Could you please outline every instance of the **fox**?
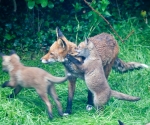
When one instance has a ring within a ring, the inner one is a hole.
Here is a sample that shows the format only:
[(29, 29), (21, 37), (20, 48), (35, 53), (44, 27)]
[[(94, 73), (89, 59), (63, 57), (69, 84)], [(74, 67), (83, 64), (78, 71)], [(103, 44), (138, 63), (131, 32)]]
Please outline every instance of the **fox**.
[(96, 48), (92, 42), (90, 40), (86, 39), (85, 42), (85, 48), (80, 48), (76, 50), (78, 54), (76, 55), (80, 57), (80, 56), (86, 58), (82, 62), (78, 60), (73, 56), (69, 54), (66, 57), (67, 59), (75, 64), (76, 64), (76, 66), (80, 68), (81, 72), (85, 73), (84, 74), (84, 78), (87, 86), (89, 90), (93, 93), (94, 97), (94, 104), (97, 110), (98, 109), (99, 109), (109, 101), (110, 97), (115, 97), (121, 100), (133, 101), (137, 101), (140, 100), (140, 97), (136, 97), (125, 94), (111, 89), (109, 85), (105, 76), (103, 67), (102, 62), (102, 61)]
[(47, 92), (53, 98), (57, 106), (58, 112), (60, 116), (63, 116), (63, 112), (61, 103), (60, 102), (57, 94), (55, 88), (54, 84), (57, 83), (61, 83), (66, 81), (69, 75), (66, 71), (66, 73), (65, 77), (57, 77), (50, 74), (44, 70), (40, 68), (34, 67), (28, 67), (23, 65), (20, 61), (20, 58), (13, 50), (10, 55), (5, 55), (1, 53), (2, 59), (2, 70), (8, 72), (10, 77), (10, 79), (9, 81), (5, 81), (1, 86), (3, 88), (8, 87), (13, 88), (15, 89), (11, 92), (13, 93), (7, 96), (10, 98), (13, 98), (21, 91), (23, 87), (28, 88), (33, 88), (35, 89), (37, 93), (45, 103), (47, 107), (48, 113), (49, 118), (51, 119), (53, 118), (52, 111), (52, 106), (48, 99)]
[[(74, 64), (68, 61), (65, 61), (65, 58), (67, 54), (70, 54), (74, 56), (76, 55), (76, 51), (77, 47), (81, 47), (81, 48), (85, 46), (84, 42), (81, 42), (78, 46), (74, 43), (70, 41), (67, 39), (59, 28), (60, 27), (56, 27), (56, 32), (57, 40), (51, 45), (49, 50), (48, 53), (41, 58), (41, 62), (43, 63), (62, 62), (62, 63), (68, 72), (72, 74), (68, 78), (68, 83), (69, 81), (68, 88), (68, 92), (67, 105), (65, 113), (70, 114), (71, 114), (72, 110), (72, 101), (73, 99), (76, 86), (75, 85), (77, 78), (80, 78), (84, 80), (84, 76), (80, 69)], [(104, 71), (106, 77), (107, 79), (111, 70), (112, 69), (116, 69), (114, 70), (121, 72), (119, 73), (123, 73), (129, 70), (137, 69), (142, 68), (147, 68), (149, 67), (145, 64), (140, 63), (136, 62), (129, 62), (127, 63), (118, 58), (119, 47), (116, 40), (112, 36), (112, 35), (106, 33), (102, 33), (90, 38), (89, 38), (94, 44), (96, 47), (100, 57), (101, 57)], [(93, 105), (93, 97), (91, 92), (89, 91), (88, 90), (87, 103), (86, 109), (89, 110), (91, 109), (91, 105)], [(78, 57), (79, 60), (82, 61), (82, 58)]]

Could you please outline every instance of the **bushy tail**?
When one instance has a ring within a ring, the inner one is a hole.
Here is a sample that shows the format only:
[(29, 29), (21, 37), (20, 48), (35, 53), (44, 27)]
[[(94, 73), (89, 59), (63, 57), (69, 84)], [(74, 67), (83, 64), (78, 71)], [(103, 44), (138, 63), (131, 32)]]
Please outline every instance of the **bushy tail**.
[(48, 81), (52, 82), (53, 83), (61, 83), (66, 81), (67, 79), (71, 74), (69, 74), (66, 70), (65, 75), (65, 77), (58, 77), (48, 74), (51, 76), (48, 77)]
[(114, 63), (113, 68), (114, 69), (117, 71), (121, 72), (125, 72), (131, 70), (143, 68), (149, 68), (149, 66), (148, 65), (136, 62), (127, 62), (127, 63), (122, 61), (121, 59), (117, 58), (116, 59)]
[(136, 97), (132, 96), (119, 92), (115, 91), (116, 90), (111, 90), (111, 96), (115, 97), (116, 98), (121, 100), (132, 101), (136, 101), (140, 100), (140, 97)]

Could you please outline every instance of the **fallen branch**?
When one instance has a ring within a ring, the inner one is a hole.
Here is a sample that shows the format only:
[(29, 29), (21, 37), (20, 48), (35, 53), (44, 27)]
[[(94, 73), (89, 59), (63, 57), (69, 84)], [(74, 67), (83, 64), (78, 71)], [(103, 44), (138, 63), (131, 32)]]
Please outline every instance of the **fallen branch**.
[(134, 30), (132, 30), (127, 36), (124, 40), (125, 42), (134, 32)]

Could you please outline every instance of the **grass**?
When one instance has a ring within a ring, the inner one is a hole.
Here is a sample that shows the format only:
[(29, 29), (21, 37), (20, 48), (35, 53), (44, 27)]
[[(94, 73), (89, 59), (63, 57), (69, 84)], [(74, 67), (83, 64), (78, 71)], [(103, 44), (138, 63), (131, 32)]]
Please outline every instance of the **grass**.
[[(54, 118), (51, 122), (48, 118), (45, 105), (36, 93), (34, 89), (25, 89), (19, 93), (15, 99), (9, 99), (5, 97), (12, 92), (11, 88), (0, 88), (0, 124), (3, 125), (118, 125), (118, 120), (120, 120), (127, 125), (144, 125), (150, 121), (150, 86), (150, 69), (142, 69), (140, 70), (134, 70), (134, 71), (121, 74), (112, 70), (108, 80), (108, 81), (112, 89), (125, 93), (132, 95), (141, 97), (141, 100), (137, 102), (131, 102), (119, 100), (112, 98), (110, 100), (104, 107), (104, 109), (98, 114), (95, 109), (89, 112), (85, 110), (87, 98), (87, 89), (84, 81), (78, 79), (76, 86), (76, 90), (75, 95), (73, 102), (73, 110), (72, 114), (67, 117), (60, 118), (58, 114), (55, 103), (51, 100), (53, 106), (53, 110)], [(148, 27), (142, 30), (143, 31), (139, 30), (139, 26), (135, 25), (132, 20), (129, 22), (125, 23), (123, 28), (119, 31), (125, 32), (125, 27), (129, 26), (135, 29), (135, 33), (124, 43), (118, 42), (120, 47), (120, 51), (119, 56), (122, 60), (127, 61), (135, 61), (139, 62), (144, 63), (150, 66), (150, 47), (149, 43), (150, 33), (149, 35), (150, 30)], [(28, 59), (27, 53), (25, 56), (21, 56), (21, 59), (24, 64), (28, 66), (37, 66), (44, 69), (54, 75), (58, 76), (62, 76), (64, 73), (64, 66), (60, 63), (51, 64), (49, 65), (43, 64), (39, 61), (41, 54), (36, 56), (36, 60), (32, 60)], [(67, 82), (55, 86), (58, 94), (64, 110), (65, 110), (68, 91), (68, 86)], [(0, 70), (0, 84), (1, 84), (9, 79), (9, 74), (5, 73)], [(126, 29), (127, 31), (130, 29)]]

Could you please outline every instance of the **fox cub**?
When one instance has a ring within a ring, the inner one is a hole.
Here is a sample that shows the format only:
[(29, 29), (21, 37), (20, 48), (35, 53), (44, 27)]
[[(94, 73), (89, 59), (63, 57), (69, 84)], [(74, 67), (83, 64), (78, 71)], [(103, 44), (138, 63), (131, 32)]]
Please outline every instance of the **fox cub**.
[(139, 97), (135, 97), (115, 91), (116, 90), (111, 90), (111, 88), (110, 88), (106, 78), (104, 72), (102, 64), (102, 61), (94, 45), (91, 41), (85, 40), (85, 48), (77, 49), (78, 54), (77, 56), (85, 57), (85, 58), (84, 62), (81, 62), (77, 60), (77, 59), (70, 55), (67, 55), (67, 59), (68, 59), (81, 69), (82, 72), (84, 72), (84, 76), (86, 84), (89, 90), (93, 93), (94, 97), (94, 104), (97, 109), (98, 109), (102, 106), (107, 103), (111, 96), (115, 97), (119, 99), (131, 101), (137, 101), (141, 99)]
[(3, 70), (9, 73), (10, 77), (10, 81), (7, 81), (2, 84), (2, 87), (9, 87), (14, 88), (13, 92), (7, 97), (12, 98), (14, 98), (22, 89), (24, 87), (34, 88), (39, 95), (45, 103), (47, 106), (49, 118), (51, 119), (53, 118), (52, 113), (52, 108), (51, 104), (48, 99), (47, 93), (51, 95), (57, 105), (58, 111), (60, 116), (64, 115), (63, 114), (62, 107), (55, 90), (54, 83), (61, 83), (67, 80), (69, 74), (64, 77), (56, 77), (48, 73), (42, 69), (35, 67), (27, 67), (22, 64), (18, 55), (13, 52), (11, 55), (2, 55), (2, 66)]

